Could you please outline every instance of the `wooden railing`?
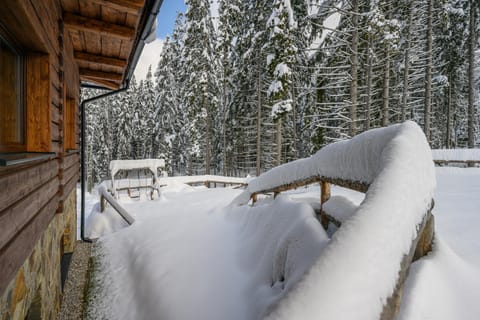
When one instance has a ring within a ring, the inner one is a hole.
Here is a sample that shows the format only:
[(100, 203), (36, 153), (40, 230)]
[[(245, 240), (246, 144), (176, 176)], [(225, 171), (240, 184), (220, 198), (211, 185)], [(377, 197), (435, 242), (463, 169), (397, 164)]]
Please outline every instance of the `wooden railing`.
[[(425, 215), (422, 221), (417, 227), (418, 232), (416, 237), (412, 242), (410, 248), (409, 253), (403, 257), (399, 274), (394, 292), (387, 300), (387, 302), (384, 306), (380, 319), (385, 320), (394, 318), (399, 310), (403, 288), (411, 263), (426, 255), (432, 250), (432, 246), (434, 235), (434, 217), (431, 212), (433, 205), (433, 200), (432, 205)], [(254, 192), (251, 195), (252, 204), (254, 205), (258, 199), (258, 194), (271, 194), (275, 197), (282, 192), (314, 184), (320, 184), (320, 223), (327, 230), (329, 223), (333, 223), (339, 228), (341, 223), (327, 213), (323, 208), (324, 204), (328, 201), (331, 195), (331, 184), (337, 185), (345, 188), (364, 193), (368, 192), (369, 184), (356, 181), (352, 181), (321, 176), (315, 176), (306, 179), (276, 186), (271, 188)]]
[(159, 178), (158, 183), (159, 186), (165, 186), (172, 182), (178, 182), (194, 186), (195, 185), (204, 185), (208, 188), (214, 186), (221, 185), (225, 187), (232, 186), (244, 187), (248, 185), (244, 178), (230, 177), (219, 176), (213, 175), (202, 175), (200, 176), (185, 176), (165, 177)]
[(367, 192), (369, 185), (362, 182), (352, 181), (341, 179), (318, 176), (314, 176), (306, 179), (285, 184), (277, 186), (267, 189), (255, 192), (251, 194), (252, 203), (255, 204), (257, 201), (258, 194), (269, 194), (273, 193), (274, 198), (281, 192), (292, 190), (314, 184), (320, 184), (320, 202), (321, 206), (320, 217), (322, 225), (326, 230), (330, 221), (338, 225), (338, 222), (331, 216), (323, 210), (323, 206), (330, 198), (331, 194), (330, 190), (332, 184), (336, 185), (356, 191), (364, 193)]
[[(414, 235), (409, 247), (403, 248), (398, 260), (388, 261), (389, 267), (398, 264), (398, 272), (390, 272), (395, 286), (391, 294), (385, 293), (388, 289), (381, 285), (383, 292), (378, 292), (378, 299), (386, 299), (378, 318), (382, 320), (395, 318), (399, 310), (403, 288), (411, 263), (424, 256), (431, 250), (434, 234), (434, 216), (432, 215), (434, 170), (431, 161), (430, 149), (422, 131), (415, 123), (409, 122), (403, 124), (380, 129), (359, 135), (351, 140), (327, 146), (311, 157), (295, 161), (272, 169), (250, 182), (245, 192), (232, 202), (237, 205), (246, 205), (250, 199), (252, 204), (256, 203), (259, 194), (271, 194), (275, 197), (282, 192), (313, 184), (320, 184), (320, 221), (325, 229), (332, 220), (324, 210), (325, 204), (330, 198), (330, 186), (334, 184), (345, 188), (365, 193), (365, 199), (356, 210), (364, 219), (373, 218), (385, 222), (383, 215), (392, 214), (393, 221), (401, 221), (407, 218), (408, 224), (398, 224), (398, 231), (409, 233), (401, 235), (405, 240)], [(371, 221), (372, 227), (371, 231), (366, 228), (370, 221), (350, 219), (342, 223), (349, 224), (348, 230), (341, 226), (339, 232), (344, 236), (342, 241), (332, 241), (331, 245), (338, 249), (348, 246), (361, 250), (363, 244), (355, 240), (365, 239), (374, 248), (363, 255), (360, 251), (356, 259), (360, 265), (371, 268), (368, 256), (391, 258), (391, 254), (384, 253), (385, 247), (378, 244), (384, 241), (395, 241), (396, 236), (375, 221)], [(368, 290), (368, 284), (376, 282), (374, 270), (367, 270), (368, 277), (361, 280), (353, 279), (352, 286), (360, 290)], [(339, 252), (331, 250), (324, 252), (325, 258), (338, 258), (344, 262), (349, 250)], [(418, 178), (423, 181), (402, 192), (401, 185), (406, 185)], [(331, 270), (332, 263), (319, 264), (317, 270)], [(332, 274), (330, 281), (343, 281), (340, 273)], [(400, 198), (405, 201), (404, 212), (397, 203)], [(282, 312), (285, 320), (297, 312)], [(377, 202), (377, 197), (387, 197)], [(356, 233), (355, 226), (362, 226)], [(339, 290), (333, 295), (341, 295)], [(347, 270), (347, 265), (340, 268)], [(391, 228), (391, 224), (384, 227)], [(375, 240), (375, 236), (382, 237)], [(364, 182), (354, 181), (360, 179)]]
[(107, 202), (111, 205), (122, 218), (130, 225), (132, 225), (135, 220), (115, 199), (106, 189), (103, 185), (99, 187), (98, 191), (100, 194), (101, 199), (100, 200), (100, 211), (103, 212), (105, 211), (106, 203)]

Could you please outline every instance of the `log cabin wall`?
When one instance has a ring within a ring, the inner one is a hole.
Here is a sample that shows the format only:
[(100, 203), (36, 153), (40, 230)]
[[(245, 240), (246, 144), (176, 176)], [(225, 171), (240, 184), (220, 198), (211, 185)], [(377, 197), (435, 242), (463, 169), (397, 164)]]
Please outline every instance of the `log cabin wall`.
[[(79, 108), (80, 81), (98, 85), (111, 89), (118, 89), (127, 83), (147, 36), (155, 20), (155, 14), (162, 4), (161, 0), (9, 0), (1, 2), (0, 15), (0, 67), (10, 59), (18, 68), (3, 67), (4, 72), (0, 72), (0, 187), (4, 188), (0, 194), (0, 319), (22, 319), (28, 316), (28, 311), (33, 302), (36, 310), (40, 299), (42, 319), (54, 319), (59, 307), (60, 287), (60, 255), (73, 251), (76, 238), (76, 186), (79, 176), (80, 119)], [(10, 157), (15, 156), (20, 152), (21, 164)], [(18, 77), (24, 81), (15, 82)]]
[(0, 318), (22, 319), (26, 317), (32, 300), (40, 294), (42, 306), (42, 319), (54, 319), (59, 307), (61, 293), (60, 274), (60, 252), (68, 253), (73, 251), (76, 238), (76, 184), (79, 178), (80, 159), (78, 154), (79, 144), (79, 80), (78, 67), (73, 56), (73, 47), (69, 37), (65, 36), (62, 7), (59, 0), (10, 0), (2, 3), (0, 11), (0, 23), (6, 33), (18, 47), (24, 59), (25, 82), (24, 86), (25, 112), (25, 142), (23, 152), (53, 152), (49, 158), (0, 168), (0, 186), (4, 189), (0, 193)]

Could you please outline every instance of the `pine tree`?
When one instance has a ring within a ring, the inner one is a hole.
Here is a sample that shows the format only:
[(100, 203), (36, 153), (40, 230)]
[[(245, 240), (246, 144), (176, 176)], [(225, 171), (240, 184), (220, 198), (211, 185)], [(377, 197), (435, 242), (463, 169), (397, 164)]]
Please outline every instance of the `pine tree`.
[[(186, 90), (186, 106), (189, 111), (191, 125), (190, 129), (191, 133), (193, 149), (192, 156), (197, 160), (204, 159), (204, 165), (205, 173), (209, 175), (212, 165), (212, 161), (215, 156), (214, 151), (214, 138), (213, 133), (215, 125), (214, 120), (218, 105), (218, 82), (216, 76), (217, 66), (217, 62), (215, 54), (215, 34), (210, 14), (210, 8), (207, 0), (187, 0), (186, 27), (183, 53), (185, 60), (185, 69), (189, 75), (185, 82)], [(199, 162), (197, 170), (202, 167)]]

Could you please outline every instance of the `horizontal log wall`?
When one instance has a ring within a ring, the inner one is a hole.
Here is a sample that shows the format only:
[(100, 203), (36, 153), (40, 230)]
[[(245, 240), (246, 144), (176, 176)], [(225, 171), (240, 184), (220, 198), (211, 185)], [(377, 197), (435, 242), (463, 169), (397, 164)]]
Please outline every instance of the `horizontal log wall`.
[(62, 17), (63, 13), (59, 0), (11, 0), (3, 2), (0, 12), (0, 21), (17, 41), (22, 52), (26, 57), (26, 106), (27, 130), (26, 135), (27, 151), (48, 152), (56, 152), (56, 157), (51, 160), (4, 168), (0, 167), (0, 184), (4, 190), (0, 194), (0, 296), (29, 255), (57, 212), (63, 213), (63, 203), (75, 188), (79, 175), (80, 161), (78, 153), (67, 152), (65, 144), (65, 104), (68, 97), (71, 108), (71, 117), (77, 121), (68, 120), (74, 127), (71, 131), (75, 137), (70, 140), (68, 149), (78, 149), (79, 117), (78, 107), (80, 90), (78, 68), (73, 56), (73, 47), (68, 36), (64, 34)]
[(58, 160), (54, 159), (45, 162), (13, 169), (9, 168), (9, 173), (4, 168), (0, 173), (0, 185), (5, 186), (6, 192), (0, 193), (0, 293), (2, 293), (31, 252), (47, 226), (55, 214), (59, 201), (59, 180), (58, 175), (59, 169)]

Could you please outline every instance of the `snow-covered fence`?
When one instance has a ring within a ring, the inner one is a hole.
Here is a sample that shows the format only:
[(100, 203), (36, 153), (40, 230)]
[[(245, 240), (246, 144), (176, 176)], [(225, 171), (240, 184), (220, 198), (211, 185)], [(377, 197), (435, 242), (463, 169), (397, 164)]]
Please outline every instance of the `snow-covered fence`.
[(202, 184), (209, 188), (213, 183), (213, 185), (220, 184), (224, 186), (247, 186), (247, 178), (229, 177), (213, 175), (200, 175), (198, 176), (185, 176), (165, 177), (159, 178), (158, 185), (161, 186), (165, 186), (171, 184), (177, 184), (179, 183), (191, 185), (197, 185)]
[(106, 203), (104, 202), (108, 202), (118, 213), (130, 226), (135, 221), (133, 217), (117, 202), (107, 190), (104, 185), (100, 185), (98, 189), (101, 198), (100, 199), (100, 212), (104, 212)]
[[(398, 311), (401, 299), (402, 288), (412, 261), (430, 250), (433, 237), (433, 217), (431, 213), (435, 183), (435, 175), (431, 152), (423, 132), (414, 122), (409, 121), (402, 124), (368, 131), (349, 140), (328, 145), (311, 157), (292, 162), (275, 168), (249, 182), (246, 191), (235, 200), (235, 204), (246, 205), (253, 195), (268, 191), (279, 192), (285, 189), (310, 183), (332, 183), (366, 192), (365, 198), (352, 216), (345, 220), (313, 267), (289, 294), (271, 313), (266, 319), (310, 319), (320, 316), (326, 319), (393, 319)], [(324, 192), (328, 194), (328, 186), (324, 184)]]
[(432, 152), (432, 157), (436, 165), (447, 165), (451, 163), (468, 164), (466, 165), (471, 166), (480, 165), (480, 149), (433, 149)]

